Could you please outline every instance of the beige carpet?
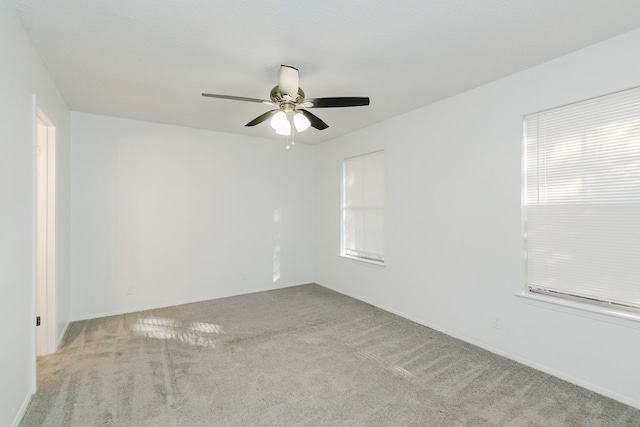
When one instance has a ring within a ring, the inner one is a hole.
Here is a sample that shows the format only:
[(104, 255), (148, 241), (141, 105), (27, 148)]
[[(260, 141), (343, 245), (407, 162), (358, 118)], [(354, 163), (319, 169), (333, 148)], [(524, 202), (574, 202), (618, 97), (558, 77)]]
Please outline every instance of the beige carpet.
[(72, 323), (59, 352), (38, 360), (38, 390), (20, 426), (361, 426), (640, 426), (640, 411), (480, 349), (371, 306), (314, 284), (297, 287)]

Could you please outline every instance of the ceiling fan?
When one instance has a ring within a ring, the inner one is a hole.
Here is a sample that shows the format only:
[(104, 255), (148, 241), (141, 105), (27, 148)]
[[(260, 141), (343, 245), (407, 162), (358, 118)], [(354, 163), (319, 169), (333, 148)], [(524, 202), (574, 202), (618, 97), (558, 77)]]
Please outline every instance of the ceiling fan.
[(247, 123), (245, 126), (252, 127), (271, 118), (270, 124), (278, 134), (290, 136), (294, 127), (297, 132), (302, 132), (310, 126), (320, 130), (328, 128), (328, 124), (304, 108), (327, 108), (364, 106), (369, 105), (369, 97), (335, 97), (306, 99), (304, 92), (299, 86), (299, 72), (296, 68), (285, 65), (280, 65), (278, 85), (273, 88), (270, 93), (270, 100), (206, 93), (201, 96), (266, 104), (279, 107), (266, 112)]

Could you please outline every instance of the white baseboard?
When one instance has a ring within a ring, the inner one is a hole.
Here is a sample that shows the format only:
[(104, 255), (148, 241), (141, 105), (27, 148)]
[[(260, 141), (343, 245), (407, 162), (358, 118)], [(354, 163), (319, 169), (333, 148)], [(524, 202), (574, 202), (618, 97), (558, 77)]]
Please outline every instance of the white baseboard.
[(14, 420), (12, 424), (11, 423), (11, 427), (16, 427), (19, 425), (23, 418), (26, 412), (26, 410), (29, 404), (35, 393), (35, 390), (31, 390), (27, 396), (26, 397), (18, 411)]
[(243, 295), (280, 289), (305, 285), (303, 284), (291, 284), (265, 289), (258, 289), (248, 290), (235, 294), (226, 294), (212, 295), (200, 298), (172, 301), (171, 303), (162, 303), (149, 305), (129, 307), (111, 311), (77, 315), (71, 314), (71, 322), (76, 321), (87, 320), (111, 316), (132, 313), (149, 310), (165, 308), (178, 305), (194, 303), (217, 299)]
[(419, 324), (430, 328), (455, 338), (517, 362), (584, 388), (638, 409), (640, 409), (640, 401), (628, 397), (577, 378), (571, 376), (528, 359), (510, 353), (441, 327), (430, 323), (423, 320), (401, 312), (374, 301), (354, 295), (332, 287), (318, 284), (326, 288), (361, 301)]
[(70, 322), (66, 322), (62, 330), (57, 338), (56, 346), (55, 351), (57, 351), (60, 347), (61, 345), (67, 330), (69, 326)]

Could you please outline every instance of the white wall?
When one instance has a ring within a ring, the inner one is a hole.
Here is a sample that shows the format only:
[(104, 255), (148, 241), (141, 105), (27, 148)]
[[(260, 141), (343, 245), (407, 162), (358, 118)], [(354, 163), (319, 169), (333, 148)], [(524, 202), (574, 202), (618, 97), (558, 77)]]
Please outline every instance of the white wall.
[[(72, 113), (73, 140), (70, 145), (69, 111), (37, 54), (4, 3), (0, 4), (0, 241), (0, 425), (12, 425), (21, 414), (33, 390), (33, 188), (32, 93), (57, 127), (57, 202), (58, 334), (69, 320), (282, 287), (314, 281), (385, 308), (640, 407), (640, 372), (637, 368), (640, 340), (639, 330), (525, 303), (515, 296), (521, 289), (522, 275), (520, 217), (520, 145), (523, 114), (626, 88), (640, 85), (639, 30), (317, 147), (299, 145), (287, 152), (272, 141), (79, 113)], [(339, 258), (339, 213), (341, 161), (344, 157), (385, 148), (387, 164), (387, 267), (382, 269)], [(502, 317), (503, 330), (491, 328), (493, 315)], [(133, 295), (124, 293), (132, 285)]]
[(57, 333), (61, 333), (69, 317), (69, 113), (67, 107), (25, 33), (8, 9), (5, 2), (0, 2), (0, 128), (0, 360), (0, 425), (7, 426), (18, 421), (34, 389), (35, 382), (33, 367), (35, 362), (34, 331), (33, 218), (34, 152), (33, 137), (34, 119), (31, 96), (36, 95), (39, 104), (57, 126), (57, 306), (58, 318)]
[[(640, 85), (640, 29), (545, 64), (321, 145), (317, 157), (316, 282), (526, 363), (640, 408), (640, 330), (534, 305), (516, 296), (523, 288), (521, 213), (521, 148), (523, 115), (537, 111)], [(386, 159), (386, 231), (387, 267), (382, 269), (339, 258), (340, 185), (341, 163), (343, 158), (384, 148)], [(502, 318), (502, 330), (491, 328), (494, 314)]]
[[(313, 227), (315, 222), (314, 147), (299, 144), (287, 151), (279, 141), (72, 112), (72, 319), (80, 319), (309, 283), (313, 281)], [(133, 295), (126, 295), (127, 287), (133, 287)]]

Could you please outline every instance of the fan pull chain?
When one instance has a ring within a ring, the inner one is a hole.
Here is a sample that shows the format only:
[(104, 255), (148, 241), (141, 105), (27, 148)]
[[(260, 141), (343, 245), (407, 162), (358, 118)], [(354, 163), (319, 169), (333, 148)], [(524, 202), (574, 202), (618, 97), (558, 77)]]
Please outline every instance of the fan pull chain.
[(287, 144), (285, 148), (288, 150), (293, 146), (295, 145), (295, 134), (296, 130), (295, 126), (293, 122), (292, 116), (289, 116), (288, 119), (290, 123), (290, 127), (291, 131), (289, 135), (287, 135)]
[(293, 146), (295, 145), (295, 141), (293, 137), (289, 138), (291, 137), (287, 136), (287, 143), (285, 148), (288, 150), (289, 149)]

